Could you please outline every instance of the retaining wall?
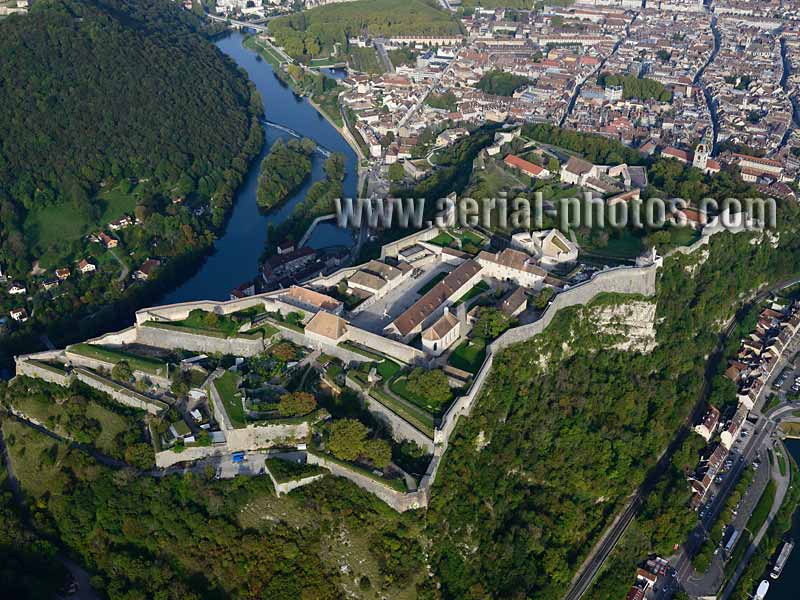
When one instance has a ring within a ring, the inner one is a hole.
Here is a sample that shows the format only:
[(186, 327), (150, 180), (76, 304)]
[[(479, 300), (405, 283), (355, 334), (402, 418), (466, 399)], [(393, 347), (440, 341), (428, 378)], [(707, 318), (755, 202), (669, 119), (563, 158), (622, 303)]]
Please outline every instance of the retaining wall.
[[(85, 356), (71, 351), (64, 351), (65, 358), (74, 366), (84, 367), (92, 370), (103, 369), (111, 371), (115, 365), (115, 363)], [(170, 380), (164, 376), (155, 375), (149, 372), (138, 370), (133, 370), (134, 377), (138, 380), (148, 380), (157, 385), (163, 388), (169, 388), (171, 384)]]
[(374, 348), (386, 355), (399, 361), (406, 364), (414, 364), (427, 362), (428, 358), (426, 354), (422, 351), (397, 341), (370, 332), (350, 325), (349, 324), (345, 338), (350, 341), (363, 345), (369, 348)]
[(324, 473), (309, 476), (295, 480), (292, 480), (280, 483), (277, 481), (267, 466), (264, 467), (274, 486), (277, 496), (288, 494), (293, 490), (311, 483), (324, 477)]
[(374, 415), (389, 426), (393, 439), (400, 442), (406, 440), (416, 442), (420, 447), (424, 448), (429, 452), (434, 452), (434, 441), (407, 421), (364, 391), (359, 383), (346, 376), (346, 384), (349, 388), (358, 392), (367, 409)]
[(51, 383), (59, 385), (63, 387), (69, 387), (74, 379), (71, 375), (59, 373), (56, 369), (51, 369), (46, 365), (30, 358), (21, 357), (17, 357), (16, 361), (16, 375), (22, 375), (34, 378), (38, 378)]
[(151, 414), (157, 414), (167, 407), (165, 403), (156, 400), (150, 399), (143, 395), (118, 385), (100, 376), (79, 367), (74, 370), (76, 378), (80, 381), (91, 387), (109, 395), (112, 398), (121, 404), (146, 411)]
[(249, 339), (236, 337), (226, 338), (210, 336), (192, 332), (185, 332), (145, 325), (138, 328), (137, 342), (146, 345), (170, 350), (177, 348), (203, 353), (218, 353), (249, 357), (263, 352), (266, 347), (263, 339)]
[(375, 495), (394, 509), (400, 512), (419, 508), (426, 505), (427, 501), (425, 494), (420, 492), (399, 492), (363, 474), (345, 467), (318, 455), (308, 452), (307, 463), (321, 466), (329, 470), (333, 475), (347, 479), (369, 492)]

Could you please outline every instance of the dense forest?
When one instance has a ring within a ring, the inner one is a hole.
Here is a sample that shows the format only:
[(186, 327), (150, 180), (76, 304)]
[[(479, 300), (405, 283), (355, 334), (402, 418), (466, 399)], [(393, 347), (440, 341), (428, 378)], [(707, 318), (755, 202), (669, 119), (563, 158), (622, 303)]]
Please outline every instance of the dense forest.
[[(0, 103), (5, 117), (0, 121), (0, 262), (4, 274), (27, 285), (28, 299), (0, 295), (0, 311), (5, 315), (23, 301), (31, 318), (17, 334), (16, 350), (26, 348), (25, 333), (38, 327), (37, 337), (45, 327), (58, 341), (65, 316), (75, 328), (75, 316), (130, 302), (133, 307), (150, 295), (124, 278), (151, 256), (161, 259), (160, 280), (186, 277), (186, 262), (208, 252), (251, 160), (261, 149), (264, 135), (258, 120), (263, 110), (261, 98), (236, 65), (210, 43), (200, 19), (166, 0), (43, 0), (35, 3), (27, 16), (13, 16), (0, 21)], [(98, 266), (94, 277), (70, 277), (53, 292), (43, 291), (43, 283), (60, 267), (71, 267), (84, 258)], [(120, 246), (114, 253), (86, 239), (127, 214), (137, 224), (114, 234)]]
[(315, 57), (328, 55), (337, 52), (348, 53), (348, 39), (366, 33), (373, 36), (434, 35), (459, 35), (461, 31), (459, 23), (440, 9), (435, 1), (425, 0), (359, 0), (359, 1), (327, 5), (276, 19), (270, 22), (269, 29), (278, 44), (293, 58), (307, 61)]
[(287, 143), (280, 139), (275, 142), (262, 162), (258, 183), (257, 201), (260, 208), (269, 209), (281, 203), (294, 193), (310, 174), (312, 165), (311, 156), (315, 151), (316, 145), (312, 140), (306, 138), (302, 140), (290, 139)]
[(528, 78), (511, 74), (507, 72), (494, 70), (488, 72), (483, 75), (477, 85), (477, 88), (489, 94), (503, 96), (512, 96), (515, 91), (532, 81)]

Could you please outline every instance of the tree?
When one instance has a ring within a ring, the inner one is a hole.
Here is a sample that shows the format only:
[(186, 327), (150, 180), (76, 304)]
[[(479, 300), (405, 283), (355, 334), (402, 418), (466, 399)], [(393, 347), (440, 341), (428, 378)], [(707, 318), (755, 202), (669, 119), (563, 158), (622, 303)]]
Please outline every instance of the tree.
[(511, 326), (511, 318), (498, 309), (491, 307), (480, 307), (478, 315), (478, 319), (473, 329), (473, 335), (486, 339), (495, 339)]
[(128, 362), (123, 360), (116, 363), (112, 369), (112, 378), (118, 381), (123, 382), (129, 382), (133, 376), (133, 372)]
[(298, 392), (288, 393), (281, 396), (278, 406), (278, 411), (281, 416), (305, 415), (316, 409), (317, 403), (313, 395), (307, 392), (297, 391)]
[(427, 370), (418, 366), (409, 374), (407, 387), (413, 390), (416, 395), (437, 404), (443, 404), (449, 400), (452, 396), (447, 377), (443, 371), (439, 370)]
[(545, 287), (538, 293), (534, 301), (534, 307), (540, 310), (545, 308), (554, 294), (553, 288)]
[(338, 458), (348, 461), (353, 461), (360, 457), (364, 452), (368, 430), (362, 423), (354, 419), (343, 419), (334, 422), (330, 427), (328, 440), (326, 446), (331, 453)]
[(369, 459), (372, 464), (378, 468), (381, 469), (388, 467), (391, 462), (392, 457), (391, 446), (386, 440), (380, 439), (372, 439), (365, 442), (364, 454), (365, 458)]
[(402, 163), (396, 162), (389, 166), (388, 173), (389, 171), (389, 177), (392, 182), (397, 183), (401, 182), (404, 179), (405, 173)]

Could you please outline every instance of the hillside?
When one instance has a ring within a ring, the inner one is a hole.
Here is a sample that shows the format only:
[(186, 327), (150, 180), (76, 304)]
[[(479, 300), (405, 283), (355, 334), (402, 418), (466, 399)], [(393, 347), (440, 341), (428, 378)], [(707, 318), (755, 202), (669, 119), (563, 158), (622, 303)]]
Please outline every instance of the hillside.
[[(73, 243), (105, 220), (132, 212), (138, 203), (157, 208), (159, 198), (196, 196), (207, 199), (214, 197), (215, 223), (219, 223), (253, 149), (246, 147), (257, 105), (245, 77), (200, 34), (200, 21), (174, 3), (163, 0), (43, 0), (34, 5), (29, 15), (0, 20), (0, 106), (4, 107), (0, 128), (0, 205), (4, 226), (0, 235), (0, 261), (14, 277), (24, 277), (39, 257), (49, 254), (53, 260), (72, 258)], [(130, 181), (144, 183), (133, 196)]]
[(270, 32), (289, 55), (298, 59), (326, 56), (333, 51), (336, 44), (340, 44), (343, 51), (348, 49), (348, 38), (358, 36), (365, 32), (372, 36), (410, 36), (461, 35), (460, 25), (452, 16), (439, 9), (437, 4), (424, 0), (358, 0), (358, 1), (328, 5), (276, 19), (269, 24)]

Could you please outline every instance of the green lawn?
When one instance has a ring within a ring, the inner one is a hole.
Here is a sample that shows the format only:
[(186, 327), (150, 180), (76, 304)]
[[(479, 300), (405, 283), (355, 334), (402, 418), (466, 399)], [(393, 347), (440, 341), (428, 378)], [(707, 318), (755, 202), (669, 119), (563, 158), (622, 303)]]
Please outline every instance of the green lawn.
[(385, 359), (378, 363), (376, 367), (378, 373), (383, 379), (387, 381), (397, 374), (403, 368), (397, 363), (389, 359)]
[(578, 236), (578, 240), (582, 248), (585, 253), (607, 258), (630, 259), (635, 258), (641, 254), (643, 249), (641, 238), (633, 235), (631, 231), (627, 229), (623, 229), (618, 232), (612, 232), (604, 246), (599, 240), (586, 237)]
[(241, 394), (237, 391), (238, 377), (233, 373), (226, 371), (223, 375), (214, 380), (213, 384), (221, 398), (226, 412), (232, 425), (236, 428), (243, 428), (246, 424), (246, 419), (241, 400)]
[[(11, 463), (23, 489), (35, 498), (39, 498), (48, 492), (60, 496), (68, 482), (67, 476), (61, 469), (70, 451), (66, 444), (58, 442), (28, 426), (11, 419), (5, 419), (2, 425)], [(54, 452), (45, 458), (42, 454), (54, 448)]]
[(747, 529), (754, 535), (756, 535), (764, 523), (765, 523), (770, 511), (776, 495), (776, 487), (774, 481), (770, 480), (753, 512), (750, 517), (747, 524)]
[(448, 233), (444, 231), (440, 231), (437, 236), (430, 240), (429, 243), (445, 247), (449, 246), (454, 240), (453, 236)]
[(254, 35), (245, 39), (243, 43), (244, 47), (256, 51), (268, 62), (275, 68), (279, 68), (280, 64), (285, 60), (280, 55), (267, 45), (260, 41)]
[(100, 192), (94, 201), (102, 210), (98, 219), (92, 220), (83, 211), (77, 210), (72, 203), (63, 203), (36, 208), (28, 212), (23, 226), (26, 238), (30, 239), (40, 254), (40, 263), (43, 268), (51, 269), (61, 265), (62, 261), (73, 257), (64, 255), (66, 244), (79, 239), (88, 234), (101, 228), (124, 215), (133, 213), (137, 200), (134, 192), (124, 193), (117, 187)]
[(454, 367), (474, 374), (477, 373), (486, 357), (486, 342), (481, 337), (464, 341), (452, 352), (448, 358), (448, 364)]
[(474, 298), (490, 288), (488, 284), (482, 280), (481, 280), (467, 292), (457, 300), (454, 304), (454, 307), (462, 303), (468, 302)]
[(781, 453), (776, 455), (779, 471), (781, 476), (785, 476), (787, 468), (785, 456)]
[(389, 387), (391, 391), (401, 398), (413, 405), (433, 415), (441, 415), (452, 402), (453, 398), (452, 392), (446, 401), (440, 403), (433, 402), (429, 399), (418, 394), (416, 390), (409, 387), (406, 376), (401, 376), (390, 382)]
[[(115, 437), (120, 433), (140, 426), (135, 416), (125, 416), (114, 411), (93, 400), (89, 400), (85, 413), (86, 418), (95, 419), (100, 423), (101, 431), (97, 438), (93, 440), (92, 444), (104, 453), (114, 456), (118, 455), (120, 449), (115, 442)], [(72, 438), (72, 432), (56, 420), (63, 412), (63, 406), (52, 401), (30, 396), (21, 396), (15, 399), (14, 404), (16, 409), (44, 424), (55, 432), (63, 436)]]
[(152, 357), (143, 356), (116, 349), (85, 343), (79, 343), (67, 347), (67, 351), (91, 358), (115, 364), (121, 361), (126, 361), (132, 369), (164, 377), (167, 377), (167, 363)]

